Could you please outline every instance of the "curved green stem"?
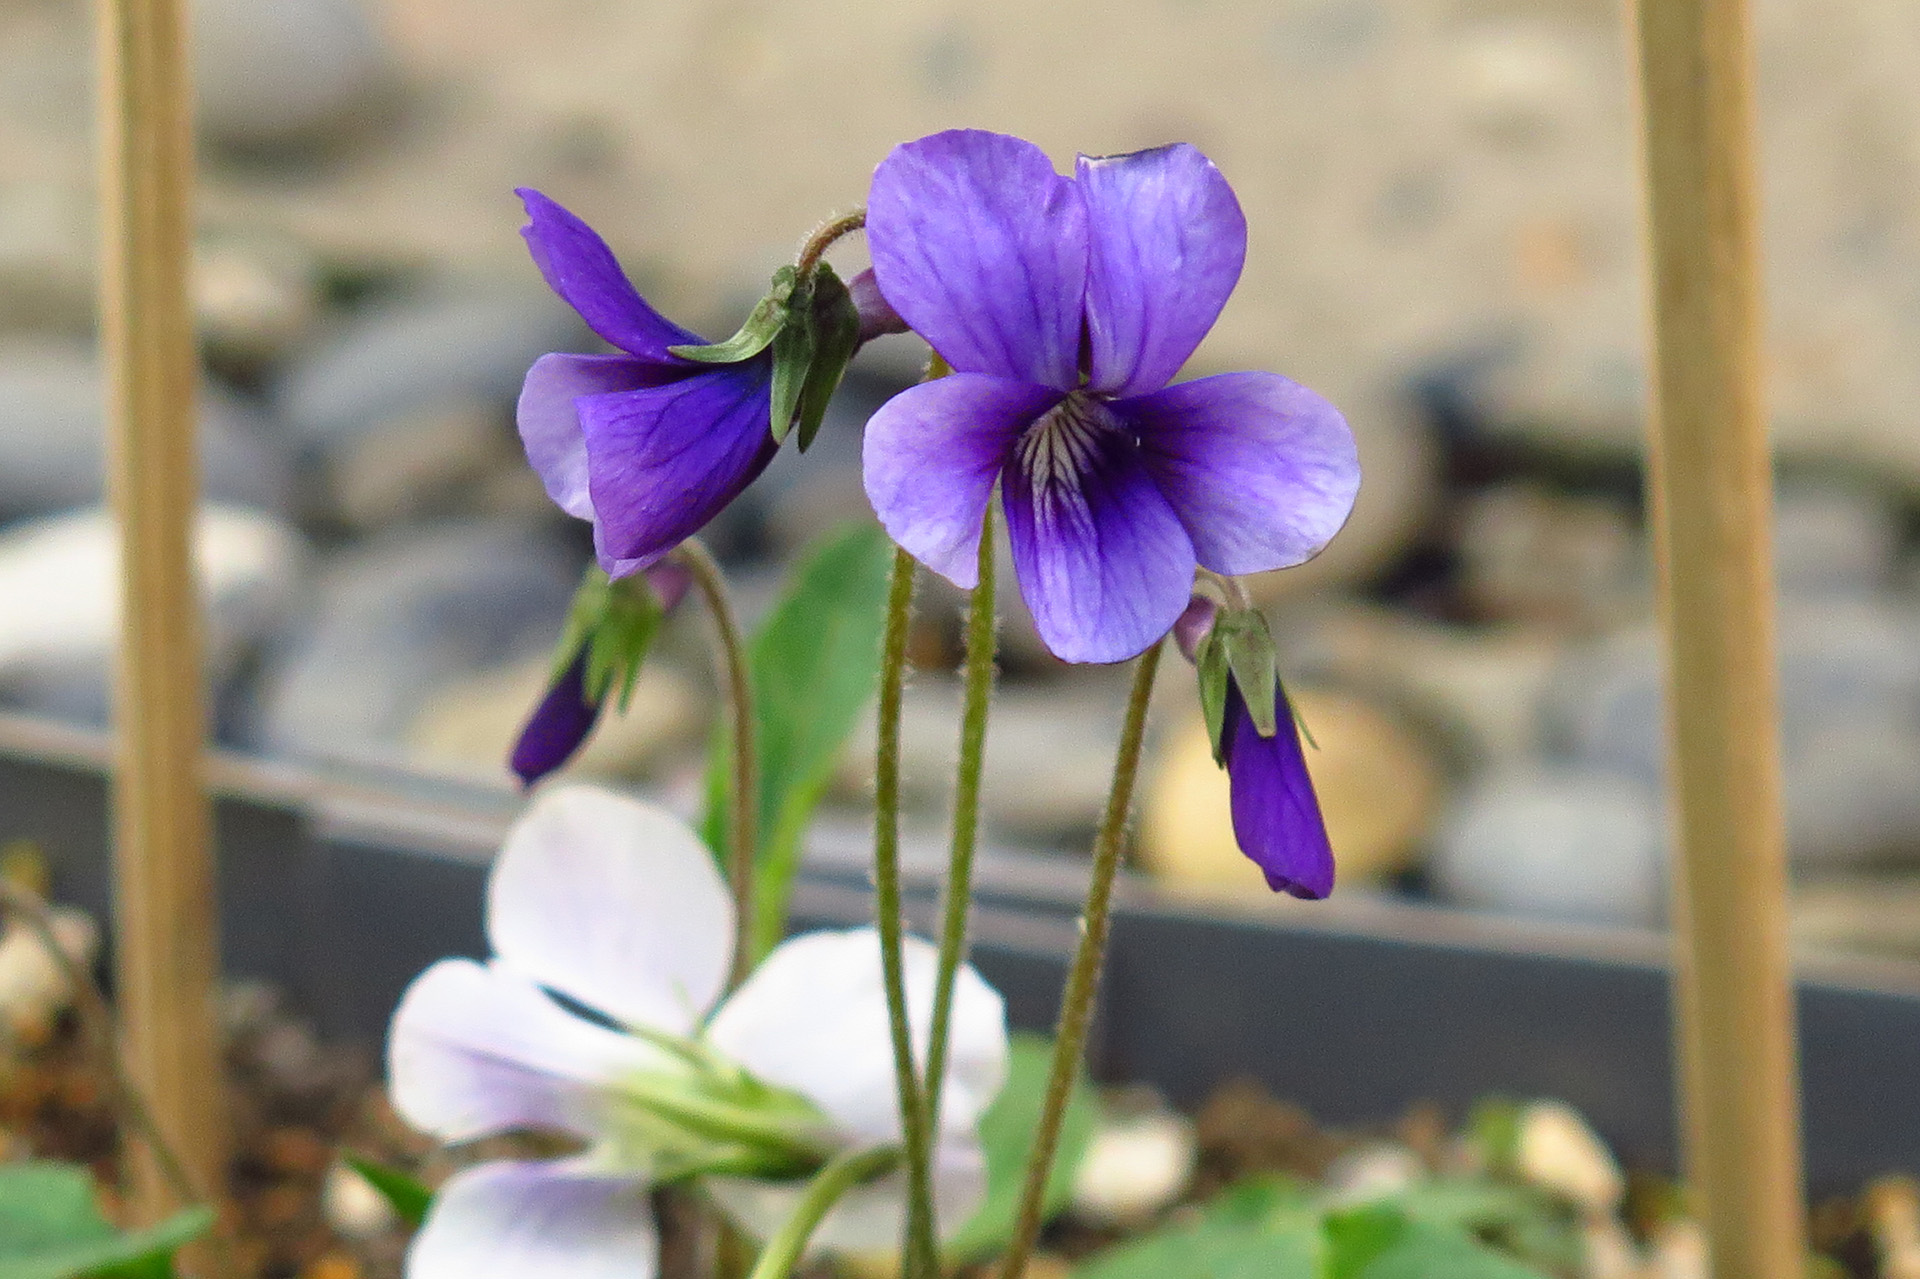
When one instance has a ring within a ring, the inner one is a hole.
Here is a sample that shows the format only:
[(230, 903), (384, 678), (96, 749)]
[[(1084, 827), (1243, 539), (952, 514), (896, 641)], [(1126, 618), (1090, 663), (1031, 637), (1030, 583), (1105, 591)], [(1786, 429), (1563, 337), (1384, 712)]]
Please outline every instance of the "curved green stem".
[(722, 570), (699, 539), (689, 538), (674, 552), (677, 559), (690, 572), (714, 622), (720, 646), (718, 666), (726, 688), (732, 721), (732, 760), (731, 809), (728, 826), (728, 876), (735, 907), (734, 947), (728, 989), (736, 987), (751, 969), (754, 949), (756, 900), (755, 869), (759, 791), (755, 717), (747, 653)]
[(908, 1279), (931, 1275), (934, 1247), (931, 1224), (930, 1137), (926, 1124), (926, 1110), (914, 1059), (904, 985), (903, 924), (899, 853), (900, 729), (915, 563), (908, 553), (896, 547), (889, 590), (879, 691), (875, 786), (875, 912), (882, 953), (883, 973), (895, 1063), (896, 1085), (909, 1182), (907, 1222), (902, 1274)]
[(977, 582), (970, 599), (967, 631), (964, 697), (948, 870), (944, 891), (939, 959), (926, 1069), (927, 1121), (931, 1133), (940, 1131), (940, 1109), (958, 970), (965, 957), (974, 857), (977, 845), (985, 740), (995, 668), (996, 628), (994, 525), (990, 506), (982, 528), (977, 559)]
[(809, 1184), (793, 1214), (768, 1241), (748, 1279), (788, 1279), (799, 1261), (811, 1236), (831, 1209), (850, 1190), (896, 1168), (902, 1153), (895, 1146), (844, 1153), (825, 1165)]
[(1080, 936), (1063, 994), (1046, 1097), (1027, 1168), (1015, 1231), (998, 1271), (999, 1279), (1021, 1279), (1042, 1223), (1045, 1193), (1072, 1087), (1080, 1065), (1097, 989), (1110, 923), (1110, 904), (1143, 743), (1146, 713), (1163, 644), (1156, 643), (1138, 659), (1117, 754), (1111, 789), (1095, 839), (1092, 870)]
[(867, 214), (864, 207), (847, 214), (828, 220), (810, 234), (796, 261), (796, 274), (803, 279), (813, 271), (828, 248), (844, 236), (865, 228)]

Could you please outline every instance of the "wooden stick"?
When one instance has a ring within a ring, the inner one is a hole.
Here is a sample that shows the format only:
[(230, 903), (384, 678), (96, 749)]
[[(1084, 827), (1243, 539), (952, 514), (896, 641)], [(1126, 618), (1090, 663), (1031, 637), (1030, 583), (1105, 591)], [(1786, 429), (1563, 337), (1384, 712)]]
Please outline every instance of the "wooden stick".
[[(116, 691), (115, 906), (118, 999), (131, 1075), (151, 1103), (154, 1119), (199, 1185), (224, 1186), (216, 1011), (217, 951), (215, 880), (203, 770), (205, 718), (198, 595), (191, 557), (198, 483), (194, 405), (197, 364), (188, 289), (194, 156), (183, 0), (98, 0), (103, 232), (101, 330), (109, 394), (109, 485), (121, 527), (122, 634)], [(135, 1170), (136, 1212), (147, 1220), (178, 1206), (167, 1183), (144, 1155)]]
[(1666, 639), (1670, 763), (1677, 843), (1674, 878), (1677, 961), (1677, 1034), (1687, 1169), (1704, 1214), (1714, 1274), (1724, 1279), (1786, 1279), (1804, 1272), (1804, 1230), (1778, 737), (1771, 548), (1771, 476), (1762, 381), (1763, 312), (1758, 267), (1751, 58), (1745, 0), (1639, 0), (1637, 17), (1651, 252), (1653, 385), (1649, 486)]

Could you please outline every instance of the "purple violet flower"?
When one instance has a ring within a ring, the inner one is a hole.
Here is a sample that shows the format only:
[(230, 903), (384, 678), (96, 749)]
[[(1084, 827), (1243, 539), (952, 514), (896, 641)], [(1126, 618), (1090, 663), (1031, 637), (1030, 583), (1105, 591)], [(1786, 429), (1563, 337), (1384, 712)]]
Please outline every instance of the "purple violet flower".
[(671, 345), (705, 345), (706, 339), (666, 320), (637, 293), (606, 244), (586, 223), (536, 190), (520, 189), (530, 220), (522, 233), (546, 281), (618, 354), (546, 354), (530, 368), (518, 404), (518, 425), (530, 461), (558, 506), (593, 525), (598, 560), (610, 577), (622, 577), (654, 563), (710, 521), (763, 470), (778, 448), (769, 428), (772, 357), (769, 351), (733, 364), (699, 363), (671, 354)]
[(1168, 386), (1208, 331), (1237, 281), (1245, 254), (1246, 223), (1228, 182), (1202, 153), (1183, 143), (1116, 157), (1078, 157), (1075, 177), (1061, 177), (1036, 145), (1005, 135), (958, 129), (898, 146), (875, 171), (866, 226), (877, 282), (888, 303), (955, 371), (896, 396), (869, 421), (864, 452), (866, 491), (887, 532), (922, 563), (965, 589), (974, 585), (978, 534), (995, 484), (1000, 484), (1021, 591), (1050, 650), (1070, 662), (1115, 662), (1135, 655), (1163, 636), (1187, 603), (1196, 564), (1230, 576), (1296, 565), (1315, 555), (1347, 519), (1360, 479), (1355, 445), (1343, 417), (1322, 397), (1276, 374), (1240, 372)]
[(1229, 680), (1222, 739), (1224, 763), (1229, 775), (1232, 825), (1239, 848), (1262, 870), (1271, 889), (1301, 898), (1323, 899), (1333, 890), (1336, 862), (1304, 757), (1298, 726), (1283, 687), (1276, 680), (1276, 732), (1270, 738), (1260, 735), (1236, 680)]

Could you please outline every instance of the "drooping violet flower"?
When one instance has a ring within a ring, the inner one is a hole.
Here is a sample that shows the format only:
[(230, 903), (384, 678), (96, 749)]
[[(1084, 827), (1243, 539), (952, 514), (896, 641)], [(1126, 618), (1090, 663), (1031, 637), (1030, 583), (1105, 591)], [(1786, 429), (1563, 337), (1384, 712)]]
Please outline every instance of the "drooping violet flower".
[[(1273, 673), (1272, 642), (1263, 617), (1247, 608), (1224, 609), (1210, 596), (1196, 592), (1171, 629), (1180, 650), (1200, 671), (1202, 701), (1218, 761), (1229, 773), (1231, 821), (1238, 846), (1262, 871), (1271, 890), (1307, 899), (1325, 899), (1335, 884), (1335, 859), (1304, 756), (1298, 723), (1281, 681)], [(1241, 671), (1272, 685), (1273, 715), (1265, 726), (1256, 722), (1241, 683)]]
[[(558, 674), (526, 722), (510, 754), (509, 766), (527, 788), (563, 766), (584, 744), (596, 726), (610, 689), (595, 695), (589, 684), (593, 636), (582, 636), (573, 657)], [(689, 572), (674, 561), (661, 561), (641, 571), (661, 617), (672, 612), (687, 595), (693, 581)], [(644, 645), (652, 640), (650, 632), (642, 638), (642, 652), (623, 655), (634, 665), (645, 658)]]
[(1238, 279), (1245, 253), (1245, 221), (1227, 181), (1200, 152), (1184, 143), (1116, 157), (1079, 157), (1074, 178), (1060, 177), (1039, 148), (1014, 137), (959, 129), (898, 146), (875, 171), (866, 226), (878, 287), (895, 310), (955, 371), (896, 396), (871, 419), (865, 435), (865, 484), (874, 509), (896, 542), (933, 570), (966, 589), (975, 583), (977, 539), (995, 482), (1000, 484), (1021, 591), (1050, 650), (1070, 662), (1110, 662), (1132, 657), (1163, 636), (1186, 605), (1196, 564), (1229, 575), (1293, 566), (1317, 554), (1348, 517), (1360, 478), (1354, 441), (1341, 414), (1315, 393), (1273, 373), (1235, 373), (1168, 386), (1210, 328)]
[[(495, 957), (485, 963), (444, 959), (417, 978), (400, 1002), (389, 1036), (389, 1080), (396, 1109), (413, 1125), (451, 1144), (512, 1131), (562, 1132), (585, 1144), (583, 1153), (562, 1159), (488, 1162), (458, 1173), (442, 1187), (408, 1257), (408, 1279), (653, 1279), (659, 1247), (647, 1191), (659, 1180), (693, 1176), (749, 1230), (764, 1237), (782, 1223), (802, 1192), (807, 1166), (842, 1151), (897, 1143), (900, 1136), (878, 939), (872, 929), (808, 934), (779, 946), (735, 993), (720, 1001), (733, 936), (731, 902), (706, 847), (681, 821), (650, 805), (598, 789), (567, 785), (541, 792), (510, 834), (488, 881), (487, 930)], [(984, 1163), (974, 1126), (1005, 1078), (1007, 1042), (1000, 998), (968, 967), (960, 976), (934, 1177), (944, 1223), (963, 1225), (984, 1194)], [(904, 1210), (904, 1180), (896, 1173), (847, 1193), (814, 1237), (819, 1247), (851, 1251), (897, 1246)], [(911, 938), (905, 955), (914, 1033), (924, 1054), (937, 958), (933, 946)]]

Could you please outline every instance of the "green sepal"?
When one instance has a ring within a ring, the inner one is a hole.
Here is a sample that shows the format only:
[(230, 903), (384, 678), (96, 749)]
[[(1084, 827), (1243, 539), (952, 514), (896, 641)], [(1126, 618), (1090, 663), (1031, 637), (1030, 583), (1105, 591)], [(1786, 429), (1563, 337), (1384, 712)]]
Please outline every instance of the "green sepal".
[(786, 304), (785, 319), (772, 341), (773, 367), (770, 403), (770, 428), (776, 442), (783, 441), (794, 420), (814, 360), (815, 346), (812, 318), (813, 277), (794, 285)]
[(1214, 759), (1217, 765), (1225, 767), (1224, 734), (1226, 705), (1230, 681), (1230, 673), (1224, 645), (1217, 642), (1212, 631), (1199, 644), (1196, 654), (1199, 694)]
[(588, 567), (576, 591), (553, 665), (551, 679), (558, 682), (584, 649), (587, 658), (582, 690), (589, 701), (602, 702), (617, 688), (619, 710), (626, 711), (643, 664), (664, 617), (664, 609), (641, 573), (614, 580), (596, 565)]
[(433, 1192), (411, 1175), (357, 1154), (348, 1153), (343, 1156), (343, 1162), (378, 1192), (400, 1220), (410, 1227), (417, 1228), (422, 1224), (433, 1201)]
[(813, 347), (812, 360), (800, 395), (797, 424), (798, 446), (802, 453), (809, 448), (824, 420), (829, 402), (839, 385), (859, 344), (860, 318), (849, 291), (828, 263), (817, 267), (810, 312)]
[(738, 330), (721, 343), (672, 345), (667, 348), (670, 353), (681, 358), (703, 363), (720, 364), (738, 363), (753, 358), (772, 344), (787, 325), (790, 314), (789, 304), (796, 287), (796, 271), (792, 265), (784, 265), (775, 271), (767, 294), (760, 299)]
[(1253, 609), (1222, 609), (1195, 653), (1202, 705), (1216, 762), (1225, 766), (1225, 710), (1230, 685), (1237, 686), (1252, 722), (1262, 737), (1273, 737), (1278, 730), (1276, 705), (1279, 688), (1276, 649), (1264, 617)]

